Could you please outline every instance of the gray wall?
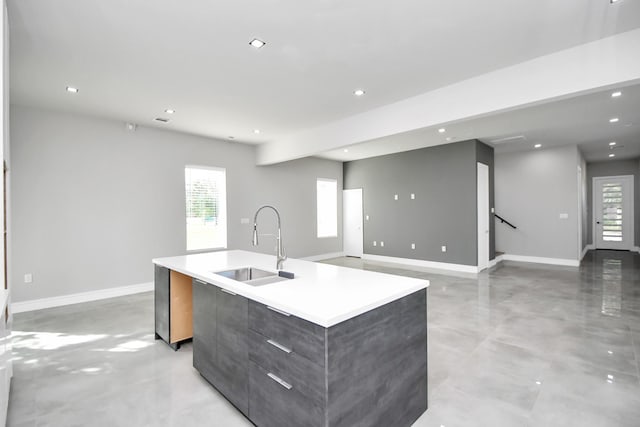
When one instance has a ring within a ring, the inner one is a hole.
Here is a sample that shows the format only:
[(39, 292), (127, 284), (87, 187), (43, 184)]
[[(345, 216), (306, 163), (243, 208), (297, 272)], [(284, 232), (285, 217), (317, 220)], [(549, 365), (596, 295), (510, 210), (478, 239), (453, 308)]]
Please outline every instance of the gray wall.
[(634, 210), (635, 246), (640, 246), (640, 172), (638, 166), (639, 159), (631, 160), (618, 160), (587, 163), (587, 184), (588, 188), (587, 192), (588, 236), (588, 240), (589, 244), (593, 244), (593, 231), (592, 227), (593, 215), (593, 178), (597, 177), (625, 175), (634, 175)]
[[(467, 141), (344, 163), (345, 189), (363, 188), (364, 216), (369, 215), (369, 220), (364, 222), (364, 253), (369, 254), (477, 266), (477, 219), (476, 212), (477, 196), (477, 158), (479, 154), (490, 167), (490, 180), (493, 176), (493, 150), (489, 147), (477, 149), (478, 141)], [(441, 252), (441, 245), (447, 245), (447, 253)], [(416, 243), (416, 250), (411, 250), (411, 243)], [(411, 192), (417, 196), (415, 200), (410, 199)], [(399, 195), (399, 201), (394, 200), (395, 193)], [(373, 240), (378, 241), (378, 246), (373, 246)], [(379, 245), (379, 241), (384, 241), (384, 248)], [(490, 239), (493, 248), (493, 233)]]
[[(255, 150), (252, 146), (221, 141), (140, 126), (136, 132), (126, 131), (124, 123), (62, 113), (12, 106), (11, 116), (12, 196), (12, 275), (14, 302), (148, 282), (153, 278), (151, 258), (185, 254), (184, 166), (188, 164), (223, 167), (227, 169), (228, 225), (228, 248), (233, 249), (251, 249), (251, 225), (239, 223), (241, 218), (252, 218), (256, 208), (265, 203), (273, 204), (280, 210), (283, 222), (283, 241), (290, 257), (300, 257), (342, 251), (341, 225), (342, 197), (338, 196), (339, 234), (337, 238), (316, 239), (316, 177), (335, 178), (342, 189), (342, 163), (318, 159), (305, 159), (267, 167), (255, 166)], [(262, 212), (261, 232), (271, 232), (274, 221), (270, 212)], [(275, 242), (264, 236), (258, 251), (273, 253)], [(33, 284), (23, 284), (24, 273), (33, 273)]]
[[(495, 154), (495, 173), (496, 213), (518, 227), (516, 231), (496, 221), (496, 249), (510, 255), (556, 258), (578, 260), (578, 193), (577, 168), (579, 164), (579, 154), (576, 146), (564, 147), (523, 152)], [(560, 213), (568, 213), (568, 219), (559, 219)]]

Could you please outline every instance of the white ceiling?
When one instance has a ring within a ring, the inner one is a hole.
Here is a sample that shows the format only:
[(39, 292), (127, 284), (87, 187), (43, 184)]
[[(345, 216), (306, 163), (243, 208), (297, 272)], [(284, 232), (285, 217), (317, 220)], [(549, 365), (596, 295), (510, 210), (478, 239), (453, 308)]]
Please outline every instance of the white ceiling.
[[(234, 136), (237, 141), (261, 144), (277, 143), (281, 139), (489, 72), (640, 27), (640, 1), (627, 0), (611, 5), (608, 0), (450, 0), (438, 2), (415, 0), (388, 2), (365, 0), (304, 2), (297, 0), (176, 1), (172, 0), (8, 0), (11, 50), (11, 102), (104, 117), (218, 138)], [(584, 153), (595, 160), (601, 139), (624, 138), (626, 148), (640, 142), (637, 88), (630, 88), (618, 101), (636, 115), (627, 119), (635, 126), (600, 128), (594, 125), (611, 107), (605, 93), (585, 95), (584, 99), (565, 100), (455, 124), (446, 134), (459, 138), (490, 138), (526, 133), (527, 141), (544, 140), (546, 144), (584, 143)], [(399, 139), (374, 140), (369, 151), (394, 151)], [(268, 44), (257, 51), (247, 44), (256, 36)], [(427, 138), (413, 138), (411, 144), (432, 145)], [(81, 90), (73, 96), (64, 90), (68, 84)], [(342, 148), (333, 153), (314, 153), (340, 159)], [(170, 117), (168, 125), (155, 122), (154, 117)], [(367, 90), (363, 97), (352, 96), (355, 88)], [(177, 110), (173, 116), (163, 114), (166, 107)]]

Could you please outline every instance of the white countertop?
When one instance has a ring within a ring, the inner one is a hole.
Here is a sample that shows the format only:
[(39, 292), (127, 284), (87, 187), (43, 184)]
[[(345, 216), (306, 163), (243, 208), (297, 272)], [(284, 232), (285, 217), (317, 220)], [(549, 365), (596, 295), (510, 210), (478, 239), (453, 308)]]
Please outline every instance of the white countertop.
[(283, 271), (295, 273), (295, 278), (262, 286), (253, 286), (232, 280), (216, 274), (214, 272), (246, 267), (255, 267), (275, 273), (276, 256), (238, 250), (233, 250), (154, 259), (153, 263), (216, 285), (235, 293), (325, 327), (329, 327), (430, 286), (428, 281), (295, 259), (285, 260)]

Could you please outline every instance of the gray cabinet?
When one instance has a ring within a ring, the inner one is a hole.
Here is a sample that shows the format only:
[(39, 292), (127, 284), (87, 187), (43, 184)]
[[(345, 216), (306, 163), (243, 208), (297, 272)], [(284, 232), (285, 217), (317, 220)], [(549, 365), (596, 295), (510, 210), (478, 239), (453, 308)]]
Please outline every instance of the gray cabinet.
[(422, 290), (331, 327), (324, 328), (294, 316), (253, 301), (249, 301), (249, 419), (259, 427), (317, 426), (350, 427), (355, 425), (368, 426), (409, 426), (427, 409), (427, 358), (426, 291)]
[(216, 286), (193, 278), (193, 366), (236, 407), (244, 414), (248, 415), (248, 343), (247, 339), (248, 307), (248, 300), (242, 296), (234, 294)]
[(427, 409), (427, 361), (426, 290), (419, 291), (328, 328), (323, 327), (262, 304), (231, 293), (216, 286), (193, 279), (193, 362), (196, 369), (233, 404), (258, 427), (293, 427), (410, 426)]
[(216, 339), (217, 331), (217, 287), (196, 279), (193, 279), (193, 358), (193, 366), (199, 371), (201, 375), (211, 383), (215, 385), (217, 377), (216, 369), (217, 351)]

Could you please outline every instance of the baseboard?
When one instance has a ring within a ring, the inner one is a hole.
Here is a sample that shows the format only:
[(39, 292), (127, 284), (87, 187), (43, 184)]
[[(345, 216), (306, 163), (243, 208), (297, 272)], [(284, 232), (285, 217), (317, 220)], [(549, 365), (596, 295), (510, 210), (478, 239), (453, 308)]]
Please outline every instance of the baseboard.
[(344, 252), (336, 252), (332, 253), (329, 253), (311, 256), (307, 257), (300, 258), (298, 259), (309, 261), (319, 261), (334, 258), (342, 257), (344, 256)]
[(550, 258), (542, 257), (524, 256), (518, 255), (504, 254), (502, 256), (504, 261), (515, 261), (533, 263), (545, 264), (567, 266), (578, 267), (581, 261), (572, 259)]
[(502, 262), (504, 258), (503, 259), (504, 254), (500, 254), (502, 255), (495, 256), (495, 258), (491, 260), (489, 260), (489, 268), (496, 266), (498, 263)]
[(362, 258), (367, 260), (392, 263), (423, 267), (444, 270), (467, 273), (478, 273), (478, 267), (474, 266), (430, 261), (413, 259), (384, 256), (367, 254), (364, 254)]
[(580, 261), (581, 261), (589, 250), (593, 250), (595, 249), (595, 245), (589, 244), (587, 244), (584, 248), (582, 252), (580, 257)]
[(112, 288), (66, 295), (54, 297), (30, 300), (19, 302), (13, 302), (11, 306), (13, 313), (19, 313), (73, 304), (99, 300), (151, 291), (155, 288), (153, 282), (134, 285)]

